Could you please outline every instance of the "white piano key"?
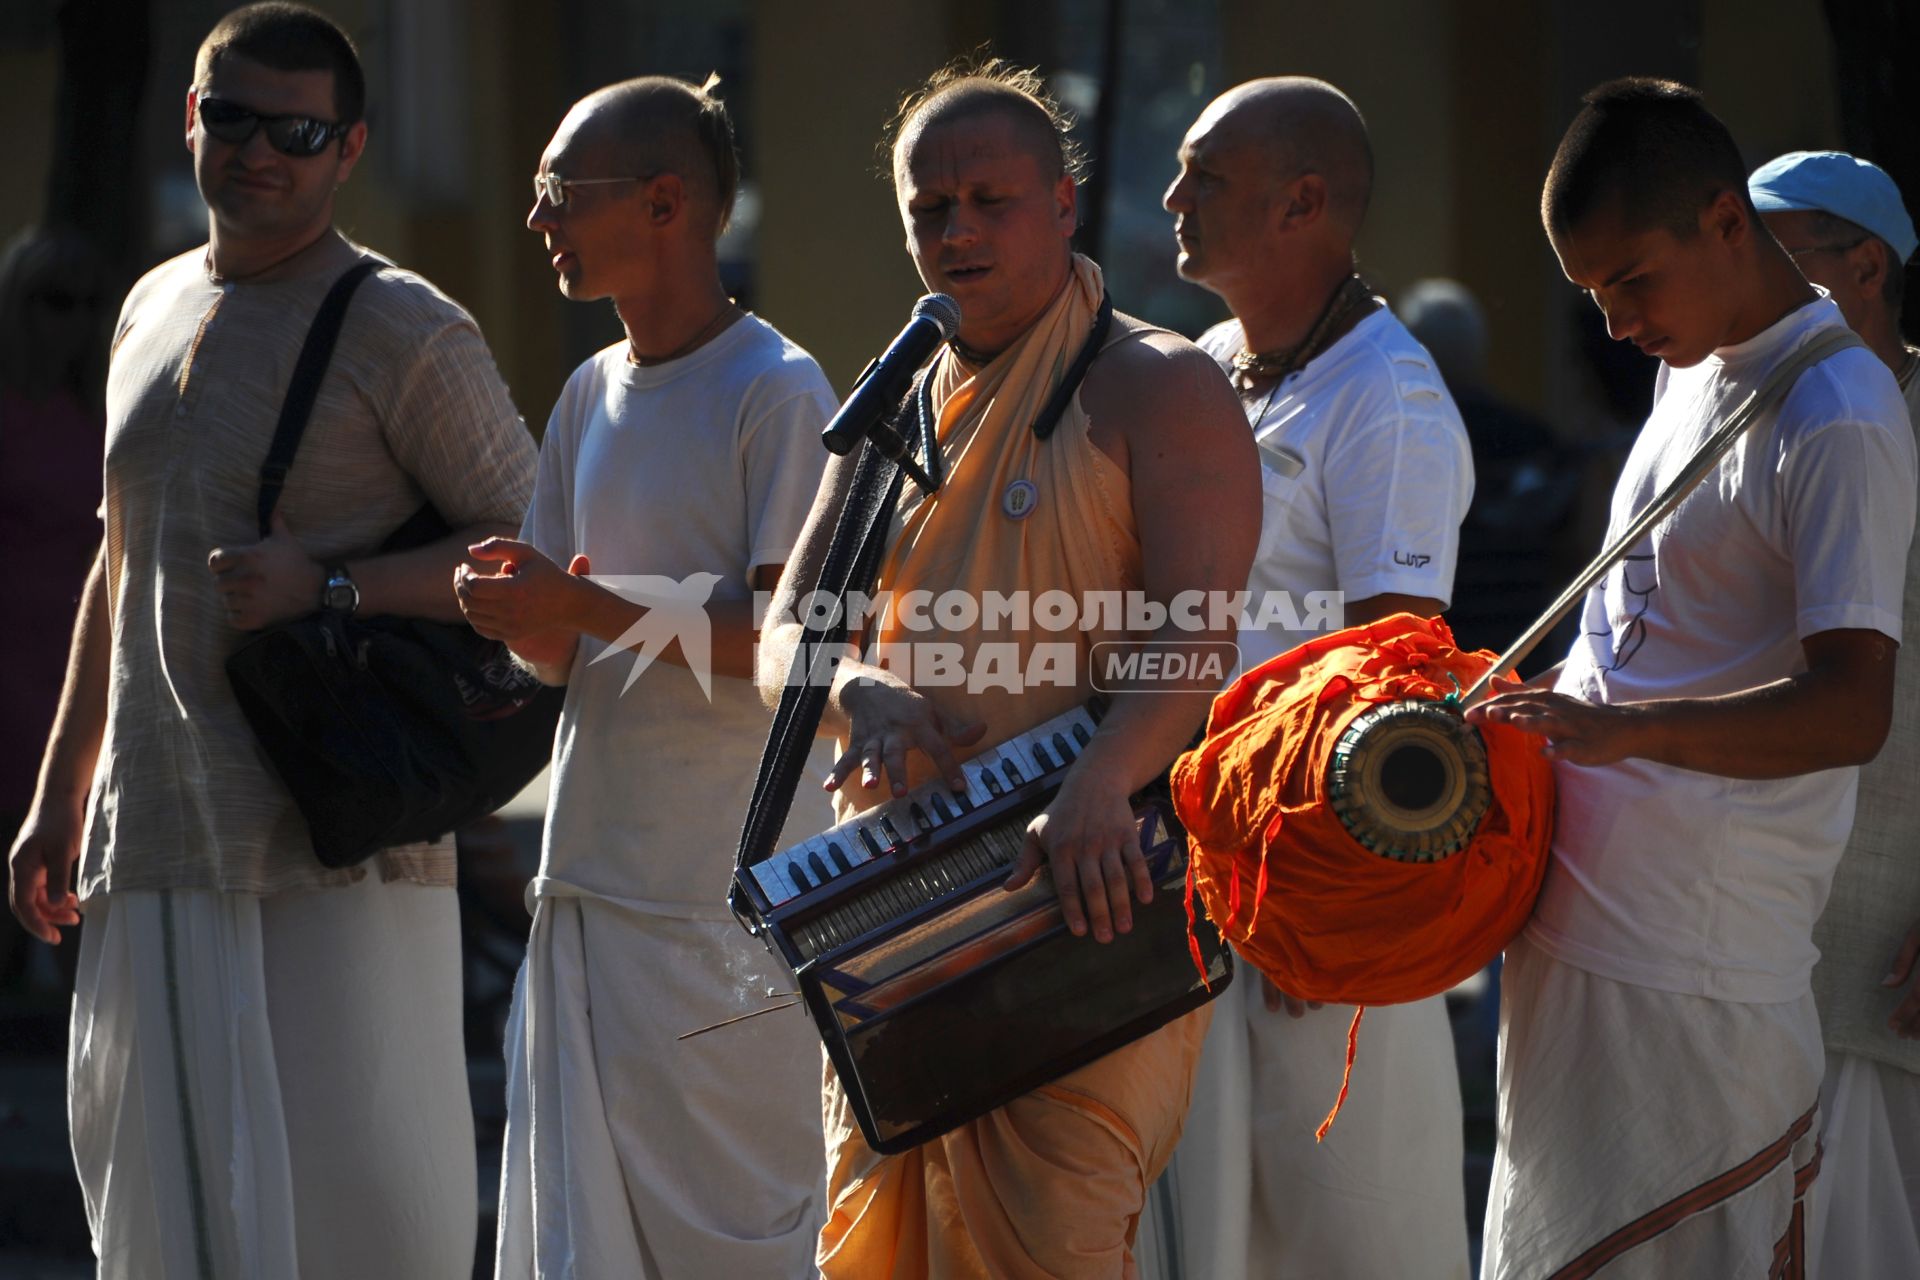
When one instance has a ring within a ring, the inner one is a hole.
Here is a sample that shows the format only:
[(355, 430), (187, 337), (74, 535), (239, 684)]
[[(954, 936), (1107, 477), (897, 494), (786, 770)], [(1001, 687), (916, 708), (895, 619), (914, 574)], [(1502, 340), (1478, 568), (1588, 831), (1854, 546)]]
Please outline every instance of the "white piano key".
[(778, 872), (777, 857), (753, 865), (751, 871), (762, 892), (770, 903), (777, 906), (787, 900), (792, 896)]

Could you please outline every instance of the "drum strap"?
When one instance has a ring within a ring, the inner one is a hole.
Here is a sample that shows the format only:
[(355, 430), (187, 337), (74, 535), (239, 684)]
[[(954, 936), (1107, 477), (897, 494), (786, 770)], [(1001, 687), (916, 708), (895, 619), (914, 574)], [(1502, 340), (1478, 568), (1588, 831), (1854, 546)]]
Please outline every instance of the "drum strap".
[(1486, 697), (1495, 679), (1513, 670), (1585, 598), (1587, 591), (1627, 555), (1711, 473), (1718, 462), (1761, 413), (1784, 398), (1804, 371), (1851, 346), (1865, 348), (1865, 343), (1849, 329), (1835, 329), (1817, 335), (1772, 370), (1760, 384), (1706, 440), (1678, 476), (1640, 512), (1613, 543), (1606, 547), (1536, 621), (1490, 666), (1460, 700), (1464, 709)]

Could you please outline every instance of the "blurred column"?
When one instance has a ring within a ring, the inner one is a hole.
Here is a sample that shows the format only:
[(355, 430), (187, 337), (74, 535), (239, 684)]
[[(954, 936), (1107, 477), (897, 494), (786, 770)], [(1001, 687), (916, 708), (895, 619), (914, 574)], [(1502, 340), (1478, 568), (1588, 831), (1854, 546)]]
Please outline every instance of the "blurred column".
[(51, 123), (53, 133), (44, 222), (76, 228), (97, 246), (124, 281), (144, 267), (145, 235), (138, 118), (149, 58), (150, 12), (148, 0), (66, 0), (59, 9), (60, 71)]
[(1452, 83), (1454, 155), (1460, 172), (1455, 186), (1454, 275), (1473, 290), (1485, 309), (1488, 327), (1487, 383), (1500, 395), (1537, 411), (1546, 409), (1549, 315), (1564, 304), (1567, 292), (1540, 224), (1538, 209), (1543, 179), (1564, 122), (1547, 110), (1551, 73), (1546, 15), (1538, 4), (1484, 3), (1461, 4), (1454, 10)]
[(570, 369), (563, 346), (560, 301), (536, 237), (523, 226), (531, 200), (530, 178), (560, 113), (549, 107), (558, 95), (561, 29), (542, 8), (503, 0), (387, 0), (383, 25), (384, 106), (379, 119), (383, 184), (397, 208), (400, 242), (391, 250), (474, 313), (521, 411), (538, 433)]
[(1373, 283), (1392, 292), (1420, 277), (1453, 272), (1454, 189), (1461, 172), (1452, 129), (1455, 80), (1465, 69), (1453, 65), (1450, 7), (1419, 0), (1379, 0), (1363, 5), (1319, 5), (1296, 0), (1220, 0), (1224, 79), (1230, 85), (1261, 76), (1306, 75), (1325, 79), (1350, 95), (1367, 121), (1376, 159), (1375, 193), (1358, 245), (1364, 271)]
[(841, 392), (905, 321), (921, 289), (904, 247), (904, 235), (875, 143), (903, 93), (947, 59), (951, 32), (948, 3), (909, 5), (863, 0), (833, 5), (831, 29), (824, 29), (811, 6), (762, 0), (754, 6), (752, 27), (755, 94), (751, 151), (744, 163), (764, 195), (758, 232), (759, 313), (813, 353)]

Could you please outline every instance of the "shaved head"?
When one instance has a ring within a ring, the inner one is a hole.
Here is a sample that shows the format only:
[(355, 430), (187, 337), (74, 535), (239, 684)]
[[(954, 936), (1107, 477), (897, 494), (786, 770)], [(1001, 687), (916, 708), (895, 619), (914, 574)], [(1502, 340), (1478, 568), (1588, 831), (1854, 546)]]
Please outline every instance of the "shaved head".
[(1328, 215), (1352, 242), (1365, 219), (1373, 181), (1373, 156), (1364, 120), (1350, 98), (1331, 84), (1308, 77), (1275, 77), (1246, 82), (1223, 94), (1206, 109), (1194, 129), (1209, 127), (1226, 141), (1263, 148), (1275, 183), (1288, 183), (1305, 174), (1318, 174), (1326, 185)]
[(690, 201), (709, 214), (714, 237), (724, 230), (731, 213), (740, 175), (732, 122), (723, 103), (706, 89), (671, 77), (642, 77), (608, 86), (579, 101), (562, 123), (554, 144), (573, 157), (588, 157), (609, 174), (636, 175), (677, 174)]

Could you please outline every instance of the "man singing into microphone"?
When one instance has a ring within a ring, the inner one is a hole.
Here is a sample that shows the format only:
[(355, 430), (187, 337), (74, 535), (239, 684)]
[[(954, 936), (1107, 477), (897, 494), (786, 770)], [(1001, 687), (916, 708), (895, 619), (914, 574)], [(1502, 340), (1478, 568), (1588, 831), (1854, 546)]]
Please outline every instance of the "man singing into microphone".
[[(879, 593), (1046, 593), (1086, 604), (1094, 593), (1132, 594), (1163, 605), (1185, 591), (1235, 593), (1247, 579), (1261, 520), (1256, 452), (1224, 376), (1188, 342), (1117, 314), (1103, 333), (1101, 269), (1071, 251), (1077, 189), (1062, 123), (1035, 75), (992, 63), (941, 72), (905, 103), (892, 144), (893, 179), (910, 250), (926, 287), (953, 295), (963, 311), (957, 340), (936, 356), (928, 377), (950, 475), (930, 498), (909, 486), (877, 580)], [(826, 1277), (1111, 1277), (1131, 1271), (1131, 1243), (1147, 1190), (1177, 1142), (1208, 1012), (1204, 1008), (905, 1154), (881, 1157), (864, 1143), (836, 1076), (826, 1079), (830, 1214), (817, 1259)], [(1024, 671), (1039, 641), (1071, 642), (1078, 664), (1065, 680), (1037, 685), (911, 684), (892, 671), (848, 659), (837, 667), (825, 723), (844, 748), (830, 780), (847, 815), (932, 778), (954, 779), (959, 761), (1080, 703), (1091, 690), (1093, 629), (1041, 632), (977, 627), (938, 634), (970, 670), (988, 644)], [(1090, 948), (1132, 929), (1134, 906), (1152, 895), (1128, 796), (1166, 769), (1200, 724), (1214, 690), (1156, 691), (1125, 685), (1046, 810), (1031, 823), (1013, 885), (1048, 865), (1067, 925)], [(791, 617), (800, 589), (814, 582), (853, 468), (851, 456), (834, 464), (775, 600), (773, 617)], [(760, 666), (763, 691), (776, 694), (789, 669), (799, 625), (768, 626)], [(916, 634), (906, 611), (883, 611), (868, 639), (912, 649)], [(1181, 651), (1232, 637), (1230, 619), (1219, 634), (1167, 625), (1147, 638)], [(1084, 352), (1092, 361), (1057, 419), (1046, 411)]]
[[(498, 1276), (795, 1276), (807, 1271), (820, 1218), (821, 1144), (815, 1077), (818, 1045), (805, 1018), (781, 1012), (685, 1042), (678, 1035), (764, 1008), (787, 981), (760, 945), (739, 932), (722, 901), (768, 718), (750, 684), (753, 588), (773, 585), (812, 500), (826, 455), (816, 437), (834, 407), (829, 387), (811, 357), (729, 300), (717, 275), (716, 242), (732, 206), (738, 175), (731, 120), (716, 97), (677, 80), (649, 77), (590, 94), (569, 112), (540, 160), (529, 227), (543, 236), (566, 298), (613, 300), (627, 335), (577, 369), (551, 415), (521, 542), (494, 539), (474, 550), (500, 572), (462, 577), (458, 594), (473, 625), (508, 644), (546, 683), (566, 686), (531, 934), (507, 1032), (508, 1106), (497, 1255)], [(826, 825), (825, 806), (800, 818)]]

